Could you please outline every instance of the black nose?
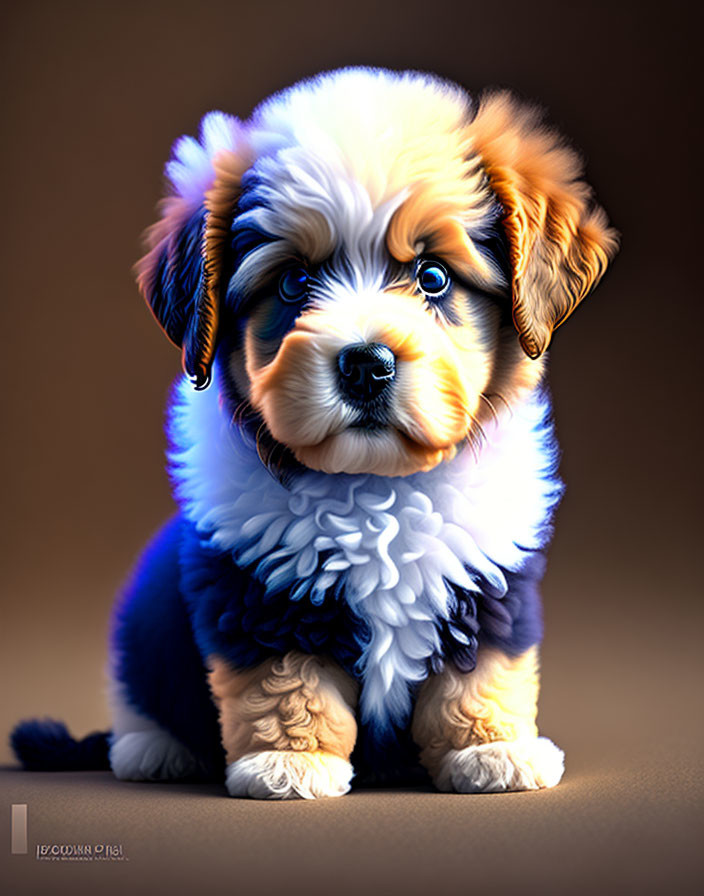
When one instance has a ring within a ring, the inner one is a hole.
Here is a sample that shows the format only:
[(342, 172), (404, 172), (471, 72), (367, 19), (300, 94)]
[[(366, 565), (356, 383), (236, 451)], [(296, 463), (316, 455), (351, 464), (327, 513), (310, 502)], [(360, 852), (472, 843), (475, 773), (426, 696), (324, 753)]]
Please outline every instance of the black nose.
[(388, 346), (378, 343), (361, 343), (348, 346), (341, 350), (337, 357), (340, 387), (344, 395), (355, 402), (371, 402), (385, 391), (394, 379), (396, 370), (396, 357)]

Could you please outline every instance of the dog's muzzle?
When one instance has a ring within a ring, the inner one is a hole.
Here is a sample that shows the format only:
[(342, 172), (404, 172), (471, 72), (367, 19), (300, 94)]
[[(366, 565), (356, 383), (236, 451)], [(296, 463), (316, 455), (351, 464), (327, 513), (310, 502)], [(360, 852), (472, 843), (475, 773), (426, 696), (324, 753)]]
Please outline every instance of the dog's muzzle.
[(396, 373), (396, 357), (387, 345), (380, 343), (360, 343), (347, 346), (338, 353), (337, 360), (339, 388), (344, 398), (356, 407), (363, 407), (381, 397), (394, 380)]

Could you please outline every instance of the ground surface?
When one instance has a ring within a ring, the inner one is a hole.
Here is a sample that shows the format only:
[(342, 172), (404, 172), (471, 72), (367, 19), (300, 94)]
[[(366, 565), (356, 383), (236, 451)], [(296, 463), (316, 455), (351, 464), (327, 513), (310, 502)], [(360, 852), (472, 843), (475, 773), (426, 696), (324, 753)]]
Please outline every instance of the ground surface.
[[(4, 801), (29, 804), (29, 854), (2, 857), (10, 893), (84, 892), (105, 894), (150, 892), (157, 883), (163, 892), (293, 893), (443, 893), (447, 892), (638, 893), (695, 893), (701, 838), (695, 770), (684, 753), (664, 756), (656, 750), (635, 766), (621, 760), (597, 772), (575, 767), (560, 787), (550, 792), (466, 797), (425, 792), (357, 792), (343, 799), (318, 802), (266, 803), (228, 799), (219, 787), (120, 784), (107, 773), (2, 773)], [(123, 861), (37, 861), (36, 844), (87, 843), (120, 844)]]

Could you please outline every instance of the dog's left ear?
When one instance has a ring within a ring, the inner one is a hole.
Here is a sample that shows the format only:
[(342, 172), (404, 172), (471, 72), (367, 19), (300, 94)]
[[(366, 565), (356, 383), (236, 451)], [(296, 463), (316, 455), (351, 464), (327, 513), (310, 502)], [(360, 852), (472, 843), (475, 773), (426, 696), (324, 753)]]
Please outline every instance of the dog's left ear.
[(618, 233), (608, 226), (605, 211), (594, 202), (591, 189), (583, 179), (582, 162), (557, 133), (543, 126), (540, 111), (519, 101), (506, 91), (482, 97), (475, 117), (468, 128), (474, 148), (481, 158), (492, 189), (503, 205), (503, 221), (511, 253), (513, 317), (523, 349), (532, 358), (538, 358), (548, 346), (553, 332), (572, 312), (598, 282), (618, 248)]
[(161, 218), (145, 232), (146, 253), (135, 266), (139, 287), (158, 322), (170, 340), (182, 349), (183, 367), (199, 390), (209, 385), (217, 335), (222, 274), (231, 221), (239, 192), (241, 178), (249, 163), (244, 131), (237, 119), (214, 111), (202, 120), (199, 140), (184, 136), (174, 146), (172, 158), (165, 168), (171, 192), (160, 204)]

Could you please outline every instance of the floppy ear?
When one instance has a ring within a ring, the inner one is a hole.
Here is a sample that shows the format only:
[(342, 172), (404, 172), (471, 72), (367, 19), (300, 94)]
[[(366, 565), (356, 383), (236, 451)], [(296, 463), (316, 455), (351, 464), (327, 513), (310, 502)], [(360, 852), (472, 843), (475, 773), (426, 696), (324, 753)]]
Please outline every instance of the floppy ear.
[(598, 282), (618, 248), (618, 233), (608, 226), (605, 211), (594, 202), (591, 189), (583, 179), (583, 168), (580, 158), (557, 133), (543, 126), (540, 111), (519, 101), (506, 91), (483, 97), (469, 129), (475, 150), (481, 158), (492, 189), (504, 207), (503, 221), (511, 253), (513, 317), (523, 350), (532, 358), (538, 358), (548, 346), (552, 333), (572, 312)]
[(139, 287), (156, 318), (170, 340), (182, 349), (184, 370), (192, 379), (197, 390), (206, 388), (209, 383), (217, 336), (221, 282), (231, 220), (237, 200), (241, 178), (249, 163), (243, 129), (237, 119), (217, 112), (206, 115), (201, 124), (199, 140), (184, 136), (175, 144), (171, 161), (165, 166), (171, 192), (160, 204), (161, 218), (145, 232), (146, 255), (135, 266)]

